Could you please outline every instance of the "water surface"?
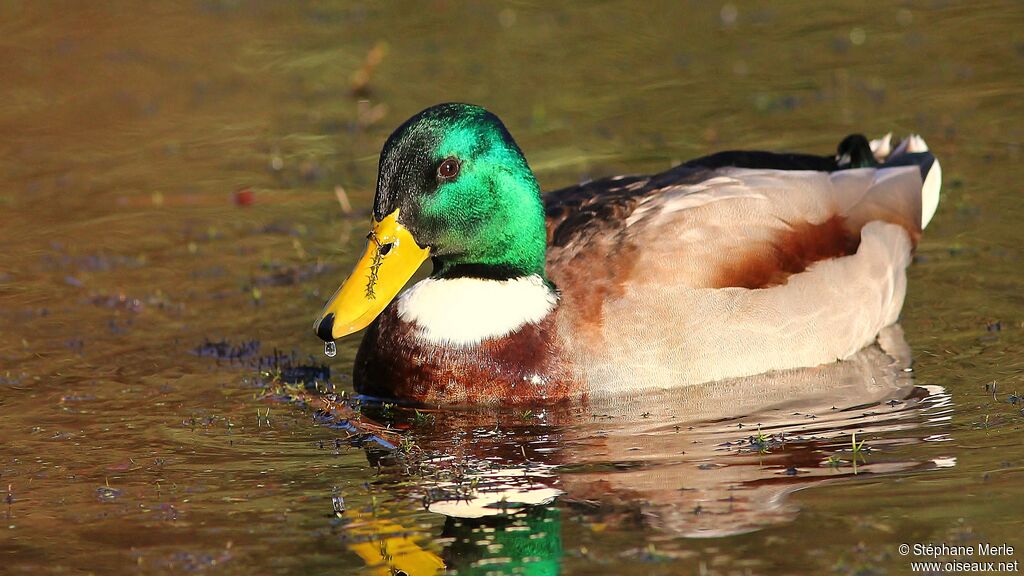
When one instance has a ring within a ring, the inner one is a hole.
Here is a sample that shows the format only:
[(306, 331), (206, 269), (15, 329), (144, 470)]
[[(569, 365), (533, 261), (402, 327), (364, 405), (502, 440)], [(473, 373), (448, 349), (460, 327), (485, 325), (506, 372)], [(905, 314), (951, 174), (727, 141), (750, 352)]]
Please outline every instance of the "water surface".
[[(1018, 2), (824, 3), (625, 3), (351, 3), (195, 2), (168, 4), (50, 5), (13, 1), (0, 6), (0, 366), (0, 565), (5, 573), (259, 573), (346, 574), (431, 573), (443, 565), (458, 573), (671, 574), (908, 573), (900, 542), (1007, 543), (1021, 549), (1024, 464), (1020, 392), (1024, 393), (1023, 235), (1024, 10)], [(901, 322), (913, 369), (873, 348), (841, 365), (566, 410), (416, 412), (369, 407), (359, 421), (343, 401), (326, 407), (316, 390), (272, 382), (310, 376), (339, 395), (348, 392), (356, 339), (344, 340), (329, 363), (309, 325), (361, 250), (381, 144), (396, 125), (427, 105), (454, 99), (482, 104), (503, 117), (546, 189), (602, 175), (655, 170), (726, 147), (829, 152), (846, 133), (922, 132), (943, 164), (943, 200), (918, 249)], [(335, 189), (345, 189), (353, 212), (343, 213)]]

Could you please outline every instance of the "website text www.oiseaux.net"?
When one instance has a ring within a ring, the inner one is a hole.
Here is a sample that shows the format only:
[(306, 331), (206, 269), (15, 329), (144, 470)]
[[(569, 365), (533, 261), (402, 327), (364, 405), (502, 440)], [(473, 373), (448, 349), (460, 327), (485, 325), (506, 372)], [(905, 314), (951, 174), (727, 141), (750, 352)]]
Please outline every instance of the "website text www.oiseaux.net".
[(956, 545), (925, 543), (904, 544), (899, 545), (898, 551), (900, 555), (919, 559), (910, 561), (911, 572), (932, 574), (939, 573), (1019, 573), (1019, 560), (1014, 560), (1014, 547), (1007, 544), (995, 544), (983, 543), (968, 545)]

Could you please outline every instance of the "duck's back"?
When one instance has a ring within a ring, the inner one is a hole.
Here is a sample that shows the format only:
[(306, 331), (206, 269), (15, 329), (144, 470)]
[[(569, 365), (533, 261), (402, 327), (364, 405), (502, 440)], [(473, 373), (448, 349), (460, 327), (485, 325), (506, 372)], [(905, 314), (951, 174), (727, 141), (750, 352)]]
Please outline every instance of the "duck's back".
[(880, 329), (897, 321), (906, 289), (906, 270), (914, 247), (938, 200), (939, 166), (922, 142), (913, 149), (896, 151), (878, 168), (841, 169), (833, 158), (759, 153), (727, 153), (696, 160), (653, 177), (625, 177), (586, 184), (550, 194), (547, 200), (549, 219), (548, 273), (562, 292), (559, 320), (561, 340), (591, 394), (691, 384), (794, 367), (813, 366), (845, 358), (874, 341)]

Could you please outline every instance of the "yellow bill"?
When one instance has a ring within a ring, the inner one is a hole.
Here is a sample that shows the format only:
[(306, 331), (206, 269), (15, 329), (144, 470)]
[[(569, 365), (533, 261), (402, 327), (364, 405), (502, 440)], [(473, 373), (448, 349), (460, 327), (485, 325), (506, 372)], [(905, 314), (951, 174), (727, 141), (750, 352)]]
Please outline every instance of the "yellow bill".
[(374, 576), (391, 576), (404, 573), (410, 576), (436, 576), (444, 571), (446, 563), (436, 554), (420, 547), (412, 537), (405, 535), (410, 532), (398, 524), (361, 515), (345, 513), (355, 521), (347, 530), (358, 537), (348, 547), (362, 558)]
[(319, 337), (326, 341), (332, 341), (365, 328), (385, 309), (420, 266), (429, 256), (429, 249), (419, 247), (408, 230), (398, 222), (398, 209), (382, 220), (373, 222), (365, 252), (346, 281), (330, 299), (314, 324), (314, 329)]

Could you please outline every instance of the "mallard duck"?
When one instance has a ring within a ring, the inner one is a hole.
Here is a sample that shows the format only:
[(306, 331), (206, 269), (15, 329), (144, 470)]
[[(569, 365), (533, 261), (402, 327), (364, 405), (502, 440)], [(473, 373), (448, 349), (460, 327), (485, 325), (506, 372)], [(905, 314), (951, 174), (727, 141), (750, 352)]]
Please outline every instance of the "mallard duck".
[[(912, 252), (938, 205), (941, 169), (922, 138), (912, 135), (892, 150), (889, 138), (872, 141), (857, 135), (843, 139), (835, 156), (729, 151), (693, 160), (656, 175), (608, 177), (543, 194), (522, 152), (498, 117), (477, 105), (450, 103), (429, 107), (402, 124), (383, 145), (366, 249), (351, 275), (327, 303), (313, 327), (327, 343), (367, 328), (355, 358), (354, 385), (359, 394), (426, 404), (530, 404), (589, 398), (695, 384), (790, 368), (811, 367), (842, 360), (874, 342), (881, 329), (897, 321), (904, 298)], [(398, 294), (428, 257), (434, 266), (431, 275)]]

